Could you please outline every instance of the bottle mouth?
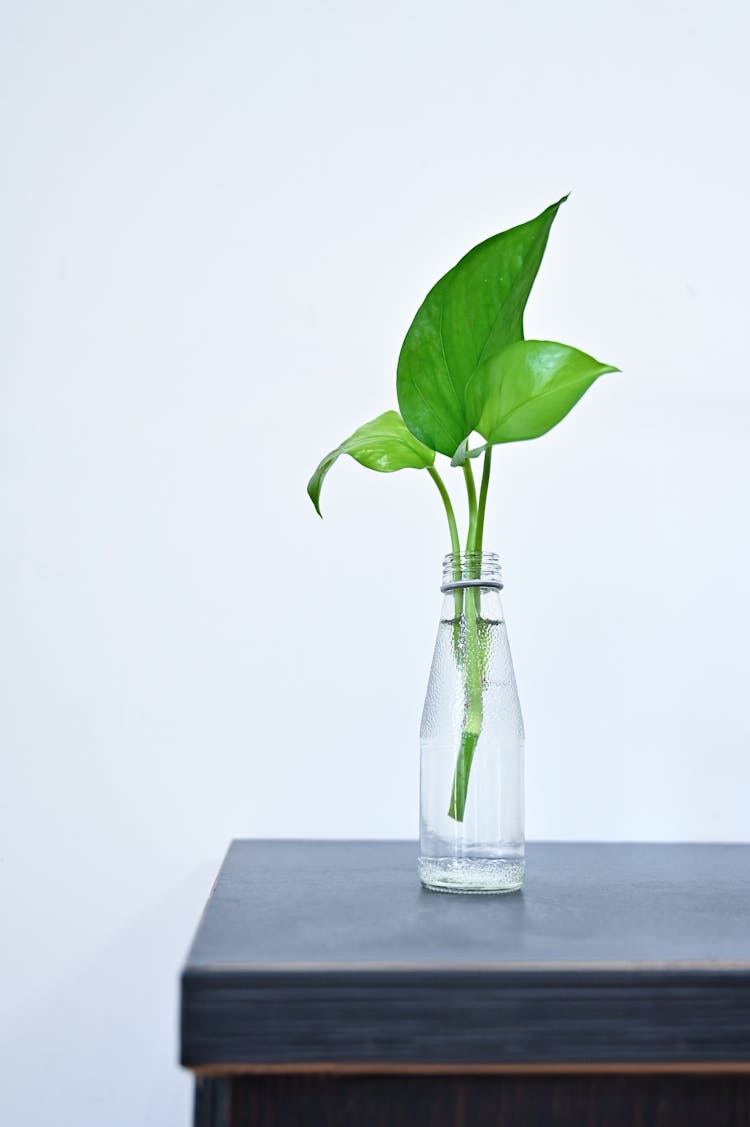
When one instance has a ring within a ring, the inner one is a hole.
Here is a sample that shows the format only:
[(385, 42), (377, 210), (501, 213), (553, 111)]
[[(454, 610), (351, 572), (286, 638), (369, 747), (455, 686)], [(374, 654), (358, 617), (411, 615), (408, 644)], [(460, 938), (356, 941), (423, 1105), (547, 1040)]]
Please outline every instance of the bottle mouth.
[(504, 586), (499, 558), (494, 552), (467, 552), (456, 555), (451, 553), (444, 557), (441, 592), (473, 587), (483, 587), (501, 590)]

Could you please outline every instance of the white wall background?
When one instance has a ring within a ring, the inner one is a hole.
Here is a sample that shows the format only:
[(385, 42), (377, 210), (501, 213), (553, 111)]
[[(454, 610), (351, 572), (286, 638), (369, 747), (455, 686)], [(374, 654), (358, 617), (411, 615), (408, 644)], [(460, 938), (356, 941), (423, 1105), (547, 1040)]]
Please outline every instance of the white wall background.
[(530, 217), (568, 190), (528, 312), (527, 333), (570, 342), (619, 365), (551, 436), (500, 452), (486, 540), (505, 562), (505, 601), (527, 725), (530, 838), (748, 840), (750, 831), (747, 681), (750, 610), (747, 575), (750, 381), (745, 343), (748, 302), (747, 8), (739, 0), (611, 5), (589, 2), (239, 3), (5, 0), (0, 9), (2, 312), (0, 443), (1, 784), (0, 813), (3, 1123), (81, 1127), (188, 1124), (190, 1081), (176, 1069), (176, 973), (217, 864), (231, 836), (415, 836), (417, 792), (417, 727), (438, 612), (440, 558), (448, 545), (438, 498), (425, 474), (372, 475), (347, 460), (327, 480), (321, 524), (304, 492), (317, 458), (366, 419), (395, 403), (395, 357), (410, 319), (431, 283), (477, 240)]

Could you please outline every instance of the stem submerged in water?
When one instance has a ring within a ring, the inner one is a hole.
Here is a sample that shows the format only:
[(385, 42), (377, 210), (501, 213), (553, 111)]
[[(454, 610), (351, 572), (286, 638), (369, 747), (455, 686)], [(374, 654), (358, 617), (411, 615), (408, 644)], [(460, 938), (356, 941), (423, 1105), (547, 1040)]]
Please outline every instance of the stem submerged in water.
[(465, 698), (465, 707), (460, 744), (450, 797), (449, 816), (459, 822), (463, 822), (467, 796), (469, 777), (474, 754), (481, 732), (483, 716), (482, 682), (479, 658), (477, 612), (479, 588), (473, 588), (465, 590), (465, 643), (462, 653), (462, 668)]
[[(459, 823), (464, 820), (469, 778), (475, 750), (481, 733), (483, 718), (483, 699), (482, 694), (483, 664), (479, 641), (479, 625), (481, 602), (481, 588), (473, 587), (465, 590), (464, 606), (465, 644), (460, 659), (464, 685), (465, 707), (460, 743), (450, 798), (449, 816)], [(485, 512), (491, 467), (491, 450), (487, 449), (485, 456), (478, 505), (473, 474), (468, 459), (464, 464), (469, 510), (469, 529), (467, 539), (467, 553), (481, 553)]]
[[(455, 659), (462, 676), (465, 702), (460, 743), (450, 797), (449, 816), (459, 823), (464, 820), (469, 778), (475, 750), (482, 730), (483, 714), (483, 700), (482, 691), (485, 657), (480, 645), (479, 628), (481, 601), (481, 589), (477, 587), (454, 590), (454, 613), (453, 644)], [(463, 468), (469, 508), (469, 525), (466, 546), (466, 553), (481, 553), (486, 505), (491, 469), (491, 447), (485, 452), (480, 491), (478, 500), (472, 467), (468, 458), (464, 463)], [(441, 496), (448, 521), (453, 559), (453, 576), (455, 581), (461, 581), (461, 550), (454, 510), (446, 487), (437, 469), (431, 465), (428, 470)], [(463, 645), (461, 637), (463, 623)]]

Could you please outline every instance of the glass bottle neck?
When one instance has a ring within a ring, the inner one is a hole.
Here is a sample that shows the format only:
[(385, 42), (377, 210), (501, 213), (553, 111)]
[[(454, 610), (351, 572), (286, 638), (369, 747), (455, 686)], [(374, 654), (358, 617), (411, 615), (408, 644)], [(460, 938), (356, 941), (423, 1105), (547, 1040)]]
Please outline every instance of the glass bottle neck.
[(490, 552), (466, 552), (459, 555), (449, 554), (445, 556), (443, 563), (443, 578), (441, 588), (443, 592), (469, 587), (487, 587), (499, 590), (503, 588), (502, 573), (498, 555)]

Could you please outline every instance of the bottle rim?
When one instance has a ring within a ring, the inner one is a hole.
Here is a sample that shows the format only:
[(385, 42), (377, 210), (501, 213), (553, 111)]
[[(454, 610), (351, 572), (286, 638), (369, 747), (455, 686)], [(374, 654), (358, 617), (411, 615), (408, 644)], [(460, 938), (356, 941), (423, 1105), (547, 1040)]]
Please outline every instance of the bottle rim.
[(443, 561), (443, 581), (440, 590), (444, 592), (473, 587), (503, 589), (502, 571), (498, 555), (492, 552), (478, 552), (448, 553)]

